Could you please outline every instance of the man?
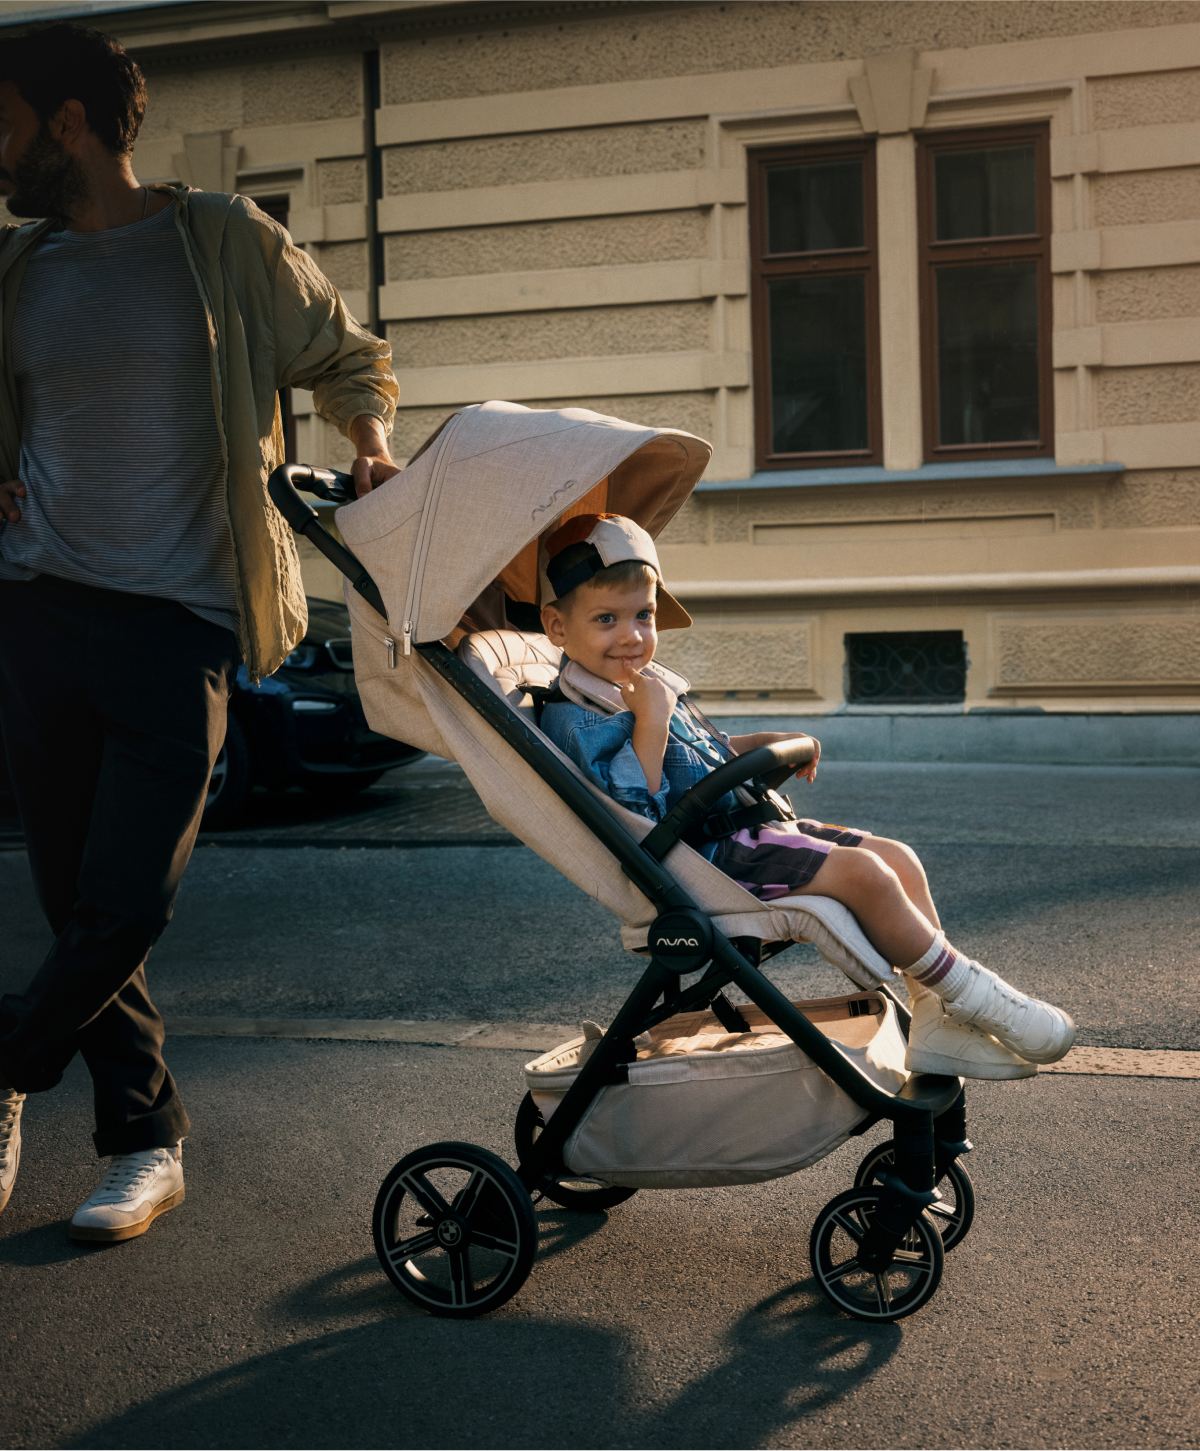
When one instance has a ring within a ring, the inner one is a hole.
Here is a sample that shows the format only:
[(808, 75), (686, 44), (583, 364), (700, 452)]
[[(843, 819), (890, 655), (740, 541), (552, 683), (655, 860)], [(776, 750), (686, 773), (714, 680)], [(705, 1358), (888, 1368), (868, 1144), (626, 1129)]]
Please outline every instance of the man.
[(293, 536), (266, 496), (266, 476), (284, 458), (276, 390), (289, 384), (312, 388), (316, 409), (353, 440), (358, 493), (396, 472), (387, 447), (397, 392), (388, 347), (350, 319), (336, 291), (284, 232), (244, 198), (138, 184), (130, 157), (146, 104), (142, 72), (116, 42), (92, 30), (58, 24), (0, 45), (0, 191), (13, 215), (41, 220), (0, 232), (0, 716), (36, 890), (56, 941), (25, 992), (0, 998), (0, 1210), (7, 1203), (18, 1166), (23, 1095), (52, 1087), (78, 1050), (94, 1079), (97, 1152), (111, 1161), (98, 1187), (70, 1221), (72, 1237), (106, 1242), (136, 1236), (184, 1197), (180, 1146), (190, 1124), (162, 1055), (163, 1024), (147, 993), (144, 960), (167, 923), (197, 832), (209, 776), (224, 735), (228, 689), (240, 658), (256, 678), (271, 673), (304, 634), (307, 613)]

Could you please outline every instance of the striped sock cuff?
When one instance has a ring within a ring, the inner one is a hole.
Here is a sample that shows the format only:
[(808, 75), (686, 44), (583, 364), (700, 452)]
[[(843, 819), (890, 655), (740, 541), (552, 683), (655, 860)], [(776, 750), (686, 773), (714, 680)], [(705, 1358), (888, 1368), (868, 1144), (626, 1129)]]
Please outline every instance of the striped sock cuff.
[(916, 963), (904, 970), (921, 985), (928, 988), (932, 987), (943, 980), (959, 959), (959, 955), (948, 943), (943, 935), (939, 933), (925, 954)]

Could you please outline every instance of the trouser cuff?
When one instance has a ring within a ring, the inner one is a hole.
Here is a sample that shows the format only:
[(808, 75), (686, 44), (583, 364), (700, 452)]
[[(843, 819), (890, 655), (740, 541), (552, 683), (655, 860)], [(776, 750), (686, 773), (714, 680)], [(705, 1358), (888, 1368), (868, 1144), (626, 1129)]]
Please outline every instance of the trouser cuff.
[(117, 1128), (96, 1131), (93, 1135), (97, 1156), (102, 1157), (139, 1152), (157, 1148), (173, 1149), (190, 1132), (190, 1121), (186, 1113), (181, 1111), (155, 1117)]

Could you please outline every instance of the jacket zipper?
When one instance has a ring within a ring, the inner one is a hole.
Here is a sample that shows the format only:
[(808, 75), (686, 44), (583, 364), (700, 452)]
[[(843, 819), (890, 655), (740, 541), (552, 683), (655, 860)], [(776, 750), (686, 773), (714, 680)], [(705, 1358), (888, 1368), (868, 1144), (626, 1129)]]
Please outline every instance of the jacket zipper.
[[(418, 597), (423, 577), (432, 519), (448, 463), (448, 447), (462, 420), (463, 414), (459, 413), (446, 429), (435, 460), (425, 500), (414, 560), (414, 565), (406, 596), (402, 629), (402, 652), (405, 657), (411, 655), (412, 645), (414, 604)], [(389, 640), (389, 664), (394, 665), (395, 641)]]

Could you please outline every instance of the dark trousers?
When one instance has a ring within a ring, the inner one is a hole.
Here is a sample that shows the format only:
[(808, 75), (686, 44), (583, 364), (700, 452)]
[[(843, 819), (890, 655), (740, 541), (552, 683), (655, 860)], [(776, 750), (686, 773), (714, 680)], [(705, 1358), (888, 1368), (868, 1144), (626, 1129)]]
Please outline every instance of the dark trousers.
[(92, 588), (43, 576), (29, 582), (0, 582), (0, 721), (37, 895), (56, 940), (25, 992), (0, 997), (0, 1076), (23, 1092), (52, 1088), (78, 1050), (94, 1079), (97, 1153), (107, 1155), (172, 1145), (186, 1134), (190, 1123), (162, 1055), (164, 1025), (147, 992), (144, 960), (167, 924), (195, 840), (212, 767), (224, 738), (228, 696), (237, 662), (236, 637), (171, 600)]

